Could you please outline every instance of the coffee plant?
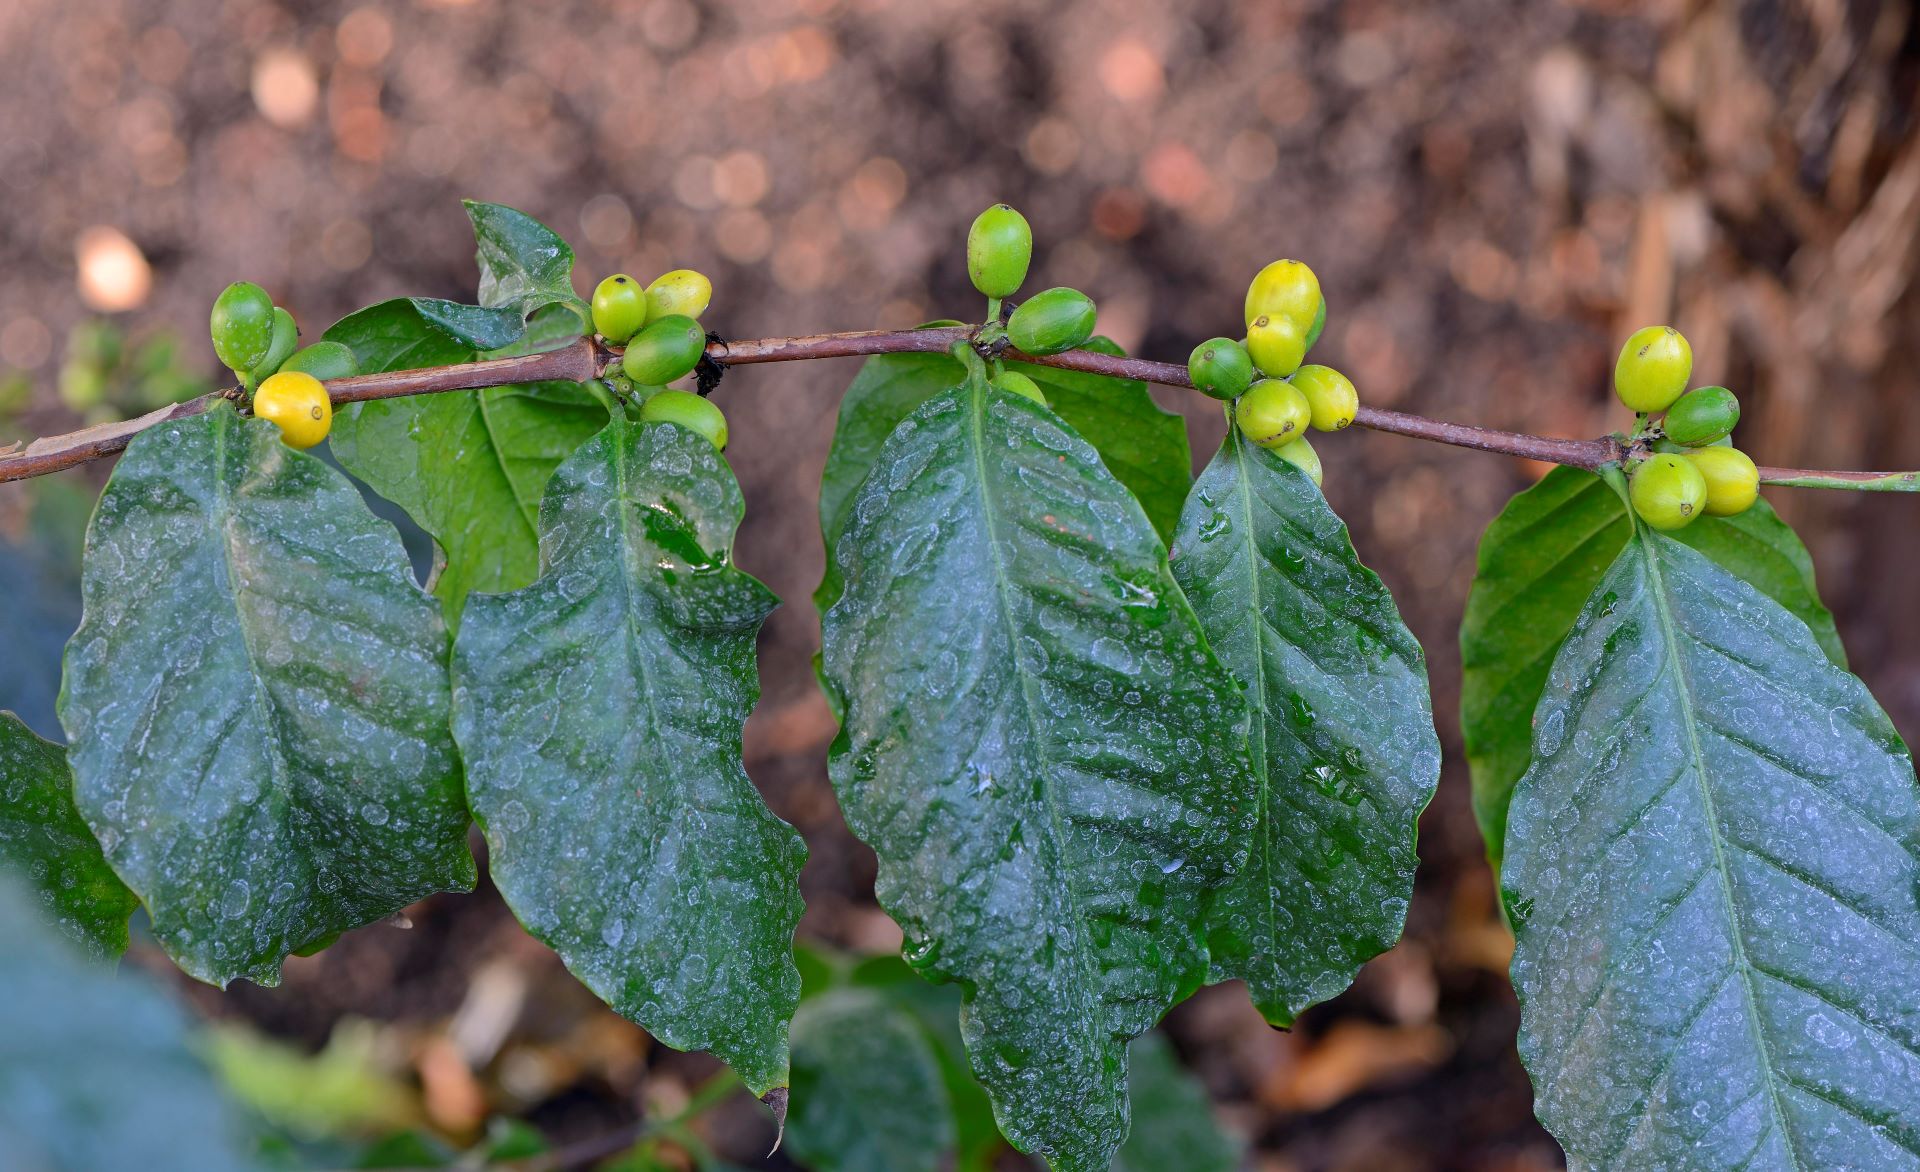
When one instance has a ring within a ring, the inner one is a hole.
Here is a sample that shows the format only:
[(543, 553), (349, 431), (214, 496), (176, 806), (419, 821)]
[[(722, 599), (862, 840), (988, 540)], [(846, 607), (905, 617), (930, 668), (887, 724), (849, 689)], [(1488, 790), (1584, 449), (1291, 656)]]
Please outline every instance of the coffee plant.
[[(1237, 1158), (1154, 1025), (1200, 986), (1236, 979), (1275, 1027), (1336, 994), (1400, 936), (1416, 870), (1415, 825), (1441, 773), (1423, 652), (1319, 490), (1324, 465), (1305, 434), (1361, 426), (1559, 463), (1488, 527), (1463, 625), (1463, 721), (1475, 803), (1516, 941), (1512, 973), (1539, 1115), (1579, 1168), (1920, 1168), (1920, 798), (1907, 748), (1847, 663), (1802, 543), (1756, 493), (1767, 483), (1914, 492), (1916, 475), (1761, 469), (1731, 444), (1737, 397), (1692, 382), (1691, 348), (1668, 326), (1635, 332), (1614, 371), (1633, 429), (1590, 442), (1515, 435), (1367, 408), (1344, 374), (1306, 361), (1328, 307), (1308, 265), (1278, 260), (1253, 277), (1241, 326), (1198, 345), (1184, 368), (1130, 358), (1097, 334), (1093, 299), (1059, 287), (1019, 300), (1033, 249), (1027, 220), (1000, 204), (972, 224), (965, 262), (987, 305), (981, 324), (742, 342), (707, 332), (711, 284), (697, 272), (608, 276), (582, 300), (564, 241), (513, 209), (470, 203), (481, 277), (476, 305), (402, 297), (348, 315), (309, 344), (263, 288), (237, 282), (213, 303), (213, 345), (232, 389), (0, 453), (0, 480), (34, 475), (125, 449), (86, 534), (83, 621), (65, 651), (61, 749), (0, 716), (0, 852), (38, 899), (0, 889), (8, 938), (34, 940), (36, 907), (73, 946), (12, 949), (0, 1050), (166, 1087), (137, 1108), (196, 1122), (194, 1144), (225, 1128), (168, 1015), (87, 964), (122, 952), (136, 903), (168, 956), (201, 981), (277, 983), (282, 964), (432, 893), (473, 887), (472, 823), (507, 905), (601, 999), (672, 1047), (710, 1051), (786, 1122), (789, 1152), (813, 1169), (986, 1169), (1004, 1139), (1062, 1170), (1232, 1168)], [(731, 560), (744, 500), (724, 456), (729, 422), (711, 397), (736, 365), (865, 354), (843, 399), (821, 486), (820, 683), (840, 724), (827, 766), (849, 825), (878, 855), (877, 898), (905, 934), (901, 958), (857, 960), (794, 946), (804, 843), (762, 803), (741, 762), (742, 726), (758, 696), (755, 635), (779, 600)], [(135, 1121), (95, 1127), (105, 1090), (55, 1078), (40, 1094), (0, 1087), (0, 1132), (59, 1167), (123, 1166)], [(1182, 420), (1153, 404), (1147, 381), (1194, 387), (1222, 402), (1227, 437), (1196, 479)], [(436, 543), (429, 588), (417, 586), (396, 530), (370, 512), (354, 479), (408, 514)], [(623, 1167), (651, 1169), (667, 1147), (718, 1168), (680, 1115), (643, 1126)], [(209, 1148), (190, 1167), (241, 1166)], [(306, 450), (327, 439), (343, 473)]]

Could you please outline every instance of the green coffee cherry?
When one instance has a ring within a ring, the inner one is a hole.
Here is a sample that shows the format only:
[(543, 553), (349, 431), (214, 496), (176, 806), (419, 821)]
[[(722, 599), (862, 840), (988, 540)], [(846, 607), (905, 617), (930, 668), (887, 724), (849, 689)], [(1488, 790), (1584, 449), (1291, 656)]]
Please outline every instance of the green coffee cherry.
[(275, 307), (273, 311), (273, 334), (268, 353), (255, 368), (249, 372), (253, 379), (260, 380), (276, 372), (294, 352), (298, 345), (298, 329), (294, 317), (285, 308)]
[(1748, 510), (1757, 499), (1759, 483), (1758, 470), (1750, 457), (1733, 447), (1708, 446), (1688, 453), (1685, 457), (1700, 474), (1705, 484), (1704, 512), (1712, 516), (1733, 516)]
[(1663, 530), (1675, 530), (1690, 524), (1703, 512), (1706, 501), (1707, 487), (1702, 473), (1688, 456), (1660, 453), (1644, 459), (1630, 475), (1629, 496), (1636, 513), (1652, 527)]
[(1264, 267), (1250, 284), (1244, 306), (1244, 319), (1249, 327), (1261, 316), (1289, 319), (1304, 340), (1322, 311), (1322, 295), (1318, 279), (1309, 266), (1296, 260), (1278, 260)]
[(1260, 446), (1274, 448), (1289, 445), (1302, 437), (1310, 421), (1311, 409), (1304, 394), (1290, 383), (1275, 378), (1254, 383), (1235, 406), (1235, 422), (1245, 436)]
[(1009, 318), (1007, 334), (1015, 348), (1029, 355), (1050, 355), (1075, 348), (1092, 337), (1097, 312), (1094, 302), (1084, 294), (1071, 288), (1055, 287), (1036, 294), (1020, 305)]
[(640, 408), (641, 421), (672, 423), (690, 429), (705, 437), (716, 449), (724, 451), (728, 440), (727, 424), (723, 413), (719, 407), (700, 395), (680, 390), (662, 390), (649, 397)]
[(595, 330), (612, 344), (622, 344), (639, 332), (646, 322), (648, 311), (647, 291), (626, 273), (606, 277), (596, 288), (592, 298), (592, 317)]
[(968, 272), (975, 288), (990, 298), (1005, 298), (1015, 293), (1024, 281), (1030, 265), (1032, 246), (1032, 236), (1029, 224), (1019, 212), (1007, 204), (995, 204), (976, 217), (969, 231), (967, 243)]
[(1680, 444), (1695, 447), (1708, 445), (1729, 435), (1740, 418), (1740, 407), (1734, 394), (1725, 387), (1709, 386), (1694, 389), (1680, 396), (1668, 410), (1664, 423), (1666, 437)]
[(233, 282), (216, 299), (210, 317), (210, 331), (215, 351), (223, 365), (240, 372), (250, 371), (266, 357), (272, 345), (275, 319), (273, 302), (264, 289), (250, 282)]
[(646, 291), (647, 322), (653, 321), (677, 314), (697, 320), (710, 304), (712, 292), (711, 282), (703, 273), (689, 269), (677, 269), (664, 274), (648, 285)]
[(1690, 345), (1680, 332), (1669, 326), (1652, 326), (1636, 331), (1624, 345), (1616, 362), (1614, 381), (1616, 395), (1628, 408), (1638, 412), (1656, 412), (1668, 409), (1683, 393), (1691, 373), (1692, 357)]
[(1261, 372), (1272, 378), (1284, 378), (1293, 374), (1303, 362), (1307, 348), (1303, 329), (1291, 319), (1284, 316), (1263, 315), (1250, 323), (1245, 346), (1252, 360)]
[(355, 376), (359, 373), (357, 358), (349, 347), (339, 342), (323, 340), (294, 352), (281, 366), (280, 370), (306, 373), (323, 381)]
[(1001, 389), (1026, 398), (1044, 407), (1050, 406), (1048, 401), (1036, 382), (1024, 373), (1008, 370), (996, 375), (990, 380), (993, 385)]
[(663, 386), (691, 372), (704, 354), (706, 343), (705, 333), (694, 319), (683, 315), (670, 315), (649, 324), (631, 339), (622, 356), (620, 365), (625, 376), (642, 385)]
[(1350, 380), (1340, 372), (1325, 365), (1302, 365), (1294, 374), (1291, 381), (1306, 397), (1312, 412), (1311, 424), (1316, 430), (1333, 431), (1344, 429), (1352, 423), (1357, 414), (1358, 402), (1357, 392)]
[(1309, 350), (1316, 344), (1323, 332), (1327, 315), (1325, 300), (1321, 298), (1313, 323), (1306, 334), (1306, 345)]
[(1214, 398), (1229, 401), (1245, 393), (1255, 377), (1254, 365), (1245, 348), (1233, 339), (1221, 337), (1203, 342), (1192, 351), (1188, 364), (1189, 377), (1195, 388)]
[(1278, 448), (1276, 454), (1282, 459), (1299, 467), (1305, 471), (1317, 487), (1323, 485), (1323, 465), (1316, 451), (1304, 436)]

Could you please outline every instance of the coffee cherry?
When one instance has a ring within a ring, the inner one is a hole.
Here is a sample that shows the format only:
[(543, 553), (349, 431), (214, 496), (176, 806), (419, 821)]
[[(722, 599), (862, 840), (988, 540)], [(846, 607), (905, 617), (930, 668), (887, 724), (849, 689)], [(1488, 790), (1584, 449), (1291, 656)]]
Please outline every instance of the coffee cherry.
[(1740, 409), (1737, 399), (1731, 391), (1724, 387), (1710, 386), (1693, 389), (1680, 396), (1668, 410), (1663, 424), (1667, 438), (1686, 446), (1705, 446), (1729, 435), (1739, 420)]
[(1624, 345), (1617, 360), (1614, 377), (1615, 394), (1628, 408), (1638, 412), (1656, 412), (1668, 409), (1683, 393), (1691, 373), (1692, 355), (1690, 346), (1681, 333), (1670, 326), (1651, 326), (1635, 332)]
[(1302, 437), (1311, 419), (1311, 409), (1304, 394), (1290, 383), (1275, 378), (1257, 382), (1240, 398), (1235, 408), (1235, 422), (1245, 436), (1260, 446), (1274, 448), (1288, 445)]
[(677, 269), (656, 278), (646, 289), (646, 310), (648, 323), (673, 315), (681, 315), (697, 320), (710, 304), (712, 289), (711, 281), (703, 273), (688, 269)]
[(297, 449), (311, 448), (324, 440), (330, 429), (332, 414), (330, 398), (323, 384), (309, 373), (296, 371), (284, 371), (267, 377), (253, 397), (252, 408), (254, 416), (273, 422), (280, 430), (283, 442)]
[(273, 311), (273, 334), (268, 353), (249, 373), (255, 381), (265, 378), (280, 369), (297, 348), (299, 335), (296, 322), (288, 310), (276, 306)]
[(672, 423), (694, 431), (706, 438), (717, 449), (724, 451), (728, 440), (727, 424), (723, 413), (719, 407), (700, 395), (680, 390), (663, 390), (649, 397), (640, 408), (641, 421)]
[(1663, 453), (1650, 456), (1634, 469), (1630, 477), (1629, 496), (1635, 510), (1645, 522), (1656, 529), (1673, 530), (1688, 525), (1703, 512), (1708, 488), (1702, 474), (1689, 457)]
[(274, 305), (265, 290), (251, 282), (233, 282), (216, 299), (210, 315), (210, 331), (215, 351), (223, 365), (240, 372), (250, 371), (265, 358), (272, 345), (274, 326)]
[(1050, 355), (1075, 348), (1092, 337), (1097, 312), (1094, 302), (1084, 294), (1071, 288), (1055, 287), (1036, 294), (1020, 305), (1012, 314), (1007, 325), (1007, 335), (1016, 349), (1031, 355)]
[(1317, 277), (1305, 263), (1294, 260), (1278, 260), (1264, 267), (1250, 284), (1244, 304), (1244, 319), (1249, 327), (1261, 316), (1289, 319), (1304, 339), (1322, 311), (1322, 294)]
[(294, 352), (278, 369), (283, 372), (303, 372), (323, 381), (355, 376), (359, 373), (357, 358), (349, 347), (339, 342), (323, 340)]
[(1195, 388), (1214, 398), (1229, 401), (1243, 394), (1252, 383), (1255, 373), (1253, 362), (1244, 347), (1235, 340), (1222, 337), (1208, 340), (1195, 348), (1189, 357), (1188, 374)]
[(648, 307), (647, 291), (626, 273), (606, 277), (596, 288), (592, 298), (592, 315), (594, 328), (610, 343), (621, 344), (634, 336), (646, 322)]
[(1006, 298), (1016, 292), (1026, 277), (1031, 260), (1032, 238), (1030, 226), (1023, 216), (1008, 204), (1000, 203), (982, 212), (972, 223), (967, 240), (968, 271), (975, 288), (989, 298)]
[(705, 333), (693, 318), (675, 314), (651, 322), (630, 341), (621, 358), (621, 366), (625, 375), (641, 385), (662, 386), (691, 372), (704, 354), (706, 343)]
[(1282, 459), (1299, 467), (1306, 472), (1316, 486), (1321, 486), (1323, 482), (1323, 467), (1320, 457), (1305, 437), (1301, 437), (1293, 442), (1285, 444), (1277, 449), (1276, 454)]
[(1246, 348), (1254, 363), (1261, 372), (1272, 378), (1284, 378), (1293, 374), (1303, 362), (1306, 351), (1305, 335), (1301, 326), (1285, 316), (1262, 315), (1249, 324)]
[(989, 380), (995, 387), (1026, 398), (1044, 407), (1050, 406), (1048, 401), (1038, 385), (1032, 378), (1020, 372), (1008, 370), (994, 376)]
[(1350, 425), (1357, 414), (1358, 402), (1357, 392), (1350, 380), (1342, 373), (1329, 367), (1309, 364), (1301, 366), (1294, 374), (1291, 381), (1306, 397), (1312, 412), (1312, 427), (1322, 431), (1338, 431)]
[(1320, 302), (1313, 323), (1306, 334), (1306, 345), (1309, 350), (1316, 344), (1323, 332), (1327, 315), (1326, 304), (1323, 298)]
[(1744, 453), (1733, 447), (1708, 446), (1688, 453), (1685, 457), (1700, 474), (1705, 484), (1704, 512), (1712, 516), (1732, 516), (1744, 512), (1754, 504), (1758, 496), (1759, 476), (1755, 463)]

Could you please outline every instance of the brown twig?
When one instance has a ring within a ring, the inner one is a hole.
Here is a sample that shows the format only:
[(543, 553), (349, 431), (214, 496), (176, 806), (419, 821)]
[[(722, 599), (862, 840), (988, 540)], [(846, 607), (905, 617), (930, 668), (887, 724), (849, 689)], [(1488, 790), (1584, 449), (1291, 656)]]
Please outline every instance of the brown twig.
[[(602, 373), (612, 355), (588, 338), (544, 354), (339, 379), (326, 384), (335, 404), (537, 381), (584, 381)], [(1412, 414), (1362, 406), (1354, 422), (1375, 430), (1531, 460), (1595, 469), (1623, 457), (1623, 445), (1611, 438), (1580, 440), (1546, 437), (1453, 423)], [(944, 326), (923, 329), (864, 331), (783, 338), (715, 341), (706, 356), (721, 367), (773, 362), (912, 352), (940, 353), (972, 333), (973, 326)], [(0, 449), (0, 482), (23, 479), (72, 467), (119, 451), (142, 429), (202, 412), (225, 392), (217, 392), (134, 419), (37, 440), (13, 450)], [(1009, 356), (1034, 364), (1191, 388), (1185, 367), (1148, 360), (1076, 350), (1049, 356), (1028, 356), (1009, 351)], [(1794, 486), (1920, 492), (1920, 473), (1827, 471), (1761, 467), (1759, 472), (1764, 483)]]

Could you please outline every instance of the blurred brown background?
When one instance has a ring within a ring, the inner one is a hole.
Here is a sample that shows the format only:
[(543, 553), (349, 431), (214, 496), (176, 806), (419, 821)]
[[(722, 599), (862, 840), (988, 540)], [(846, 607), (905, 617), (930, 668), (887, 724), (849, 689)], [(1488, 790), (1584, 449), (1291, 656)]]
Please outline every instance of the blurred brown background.
[[(1377, 3), (922, 0), (645, 0), (543, 4), (458, 0), (273, 5), (252, 0), (5, 0), (0, 13), (0, 373), (17, 372), (15, 434), (67, 430), (80, 416), (52, 390), (75, 327), (104, 314), (135, 340), (171, 328), (196, 374), (217, 374), (203, 335), (207, 304), (228, 279), (259, 280), (312, 331), (368, 302), (403, 293), (470, 299), (475, 269), (460, 196), (508, 202), (574, 240), (583, 293), (603, 274), (698, 267), (715, 279), (711, 329), (762, 337), (978, 315), (961, 256), (966, 223), (989, 201), (1013, 201), (1036, 228), (1035, 285), (1075, 284), (1099, 299), (1102, 330), (1137, 352), (1171, 360), (1236, 323), (1244, 284), (1263, 260), (1298, 255), (1317, 268), (1331, 305), (1321, 359), (1349, 371), (1369, 403), (1521, 430), (1589, 437), (1625, 424), (1606, 387), (1615, 346), (1633, 326), (1672, 320), (1694, 341), (1697, 380), (1731, 385), (1747, 407), (1740, 441), (1763, 463), (1888, 469), (1920, 465), (1920, 304), (1910, 287), (1920, 220), (1919, 39), (1908, 5), (1842, 0)], [(1515, 1058), (1506, 941), (1468, 807), (1457, 729), (1457, 626), (1480, 529), (1539, 468), (1388, 436), (1349, 433), (1322, 443), (1329, 494), (1428, 648), (1448, 771), (1423, 827), (1423, 869), (1406, 942), (1289, 1034), (1265, 1029), (1235, 987), (1204, 992), (1170, 1018), (1170, 1033), (1262, 1170), (1558, 1167)], [(208, 1015), (246, 1018), (312, 1049), (346, 1025), (367, 1033), (426, 1118), (455, 1134), (503, 1111), (573, 1139), (678, 1101), (711, 1064), (664, 1054), (593, 1004), (487, 895), (438, 899), (289, 968), (283, 988), (190, 991)], [(750, 509), (737, 557), (788, 601), (763, 638), (764, 699), (748, 731), (748, 768), (812, 846), (803, 934), (852, 950), (883, 951), (899, 936), (871, 902), (872, 857), (846, 834), (823, 774), (831, 721), (808, 675), (819, 627), (807, 598), (821, 571), (814, 494), (849, 362), (741, 369), (721, 388)], [(1920, 500), (1778, 489), (1767, 494), (1807, 537), (1854, 662), (1910, 741), (1920, 732)], [(765, 1149), (762, 1126), (744, 1102), (715, 1121), (716, 1140), (743, 1165)], [(1188, 412), (1200, 460), (1221, 433), (1204, 400), (1166, 390), (1161, 401)], [(36, 490), (0, 486), (0, 534), (20, 535)]]

